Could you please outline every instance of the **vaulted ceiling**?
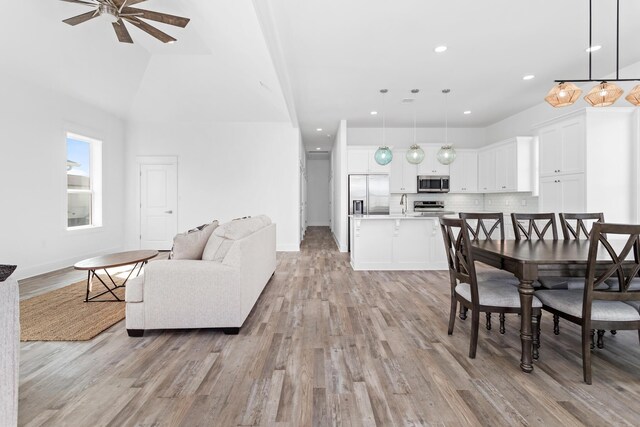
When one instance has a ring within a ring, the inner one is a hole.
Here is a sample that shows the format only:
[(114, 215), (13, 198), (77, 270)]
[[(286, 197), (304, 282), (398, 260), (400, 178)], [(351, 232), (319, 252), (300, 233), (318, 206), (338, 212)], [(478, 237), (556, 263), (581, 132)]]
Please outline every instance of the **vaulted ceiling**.
[[(149, 0), (136, 6), (192, 18), (186, 29), (156, 25), (178, 39), (178, 43), (164, 45), (136, 28), (129, 28), (135, 44), (118, 43), (109, 24), (96, 19), (71, 28), (60, 20), (85, 12), (84, 6), (52, 0), (19, 0), (3, 5), (4, 22), (0, 30), (4, 42), (0, 47), (3, 73), (61, 92), (130, 120), (199, 122), (214, 121), (293, 121), (299, 124), (306, 145), (329, 147), (340, 119), (348, 119), (350, 127), (380, 127), (382, 112), (386, 112), (387, 126), (411, 127), (415, 110), (419, 127), (444, 125), (444, 88), (452, 89), (448, 99), (449, 125), (455, 127), (484, 127), (541, 102), (556, 78), (587, 78), (588, 0), (453, 0), (443, 1), (405, 0)], [(594, 77), (608, 75), (615, 70), (615, 1), (594, 0), (594, 43), (604, 47), (593, 55)], [(640, 1), (621, 0), (620, 67), (640, 61), (635, 24), (640, 18)], [(440, 55), (432, 50), (440, 44), (449, 48)], [(383, 104), (379, 89), (390, 89)], [(522, 81), (524, 74), (535, 74), (535, 80)], [(415, 97), (413, 104), (402, 104), (401, 99)], [(409, 92), (414, 88), (421, 89), (416, 96)]]

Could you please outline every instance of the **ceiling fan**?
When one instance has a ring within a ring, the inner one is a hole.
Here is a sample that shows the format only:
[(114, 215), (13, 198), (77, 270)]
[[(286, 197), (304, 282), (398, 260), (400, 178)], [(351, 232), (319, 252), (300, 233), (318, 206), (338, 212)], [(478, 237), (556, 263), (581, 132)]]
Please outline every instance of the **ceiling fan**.
[(172, 15), (131, 7), (147, 0), (60, 0), (67, 2), (81, 4), (96, 9), (88, 12), (62, 21), (68, 24), (74, 26), (97, 17), (100, 17), (111, 23), (120, 42), (127, 43), (134, 43), (125, 25), (124, 20), (135, 26), (164, 43), (174, 43), (176, 39), (143, 21), (142, 19), (150, 20), (183, 28), (189, 23), (190, 19)]

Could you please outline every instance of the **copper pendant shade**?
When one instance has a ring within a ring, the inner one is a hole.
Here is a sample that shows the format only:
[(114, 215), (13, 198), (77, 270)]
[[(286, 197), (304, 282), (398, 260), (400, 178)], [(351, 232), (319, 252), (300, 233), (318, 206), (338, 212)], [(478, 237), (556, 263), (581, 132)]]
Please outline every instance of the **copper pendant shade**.
[(612, 105), (619, 99), (623, 92), (623, 90), (615, 84), (606, 82), (603, 82), (592, 88), (584, 98), (588, 103), (594, 107), (606, 107)]
[[(612, 105), (623, 95), (623, 90), (613, 82), (619, 82), (640, 81), (640, 78), (628, 79), (620, 79), (619, 74), (619, 69), (620, 4), (620, 0), (616, 0), (616, 72), (615, 79), (608, 79), (604, 81), (600, 79), (592, 79), (592, 73), (592, 0), (589, 0), (589, 46), (588, 79), (569, 79), (555, 80), (558, 85), (554, 86), (548, 93), (544, 100), (554, 107), (562, 107), (574, 104), (582, 93), (581, 89), (573, 83), (601, 82), (592, 88), (584, 98), (592, 107), (607, 107)], [(634, 105), (640, 106), (640, 85), (637, 85), (625, 99)]]
[(636, 85), (632, 90), (625, 98), (627, 101), (636, 106), (640, 106), (640, 85)]
[(573, 83), (569, 83), (561, 82), (550, 90), (544, 100), (552, 106), (557, 108), (572, 105), (577, 101), (583, 91)]

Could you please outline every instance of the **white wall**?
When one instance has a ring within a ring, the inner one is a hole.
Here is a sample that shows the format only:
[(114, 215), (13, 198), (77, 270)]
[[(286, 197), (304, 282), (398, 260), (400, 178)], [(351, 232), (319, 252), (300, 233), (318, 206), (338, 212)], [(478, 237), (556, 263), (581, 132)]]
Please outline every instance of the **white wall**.
[(136, 156), (151, 156), (174, 155), (178, 157), (178, 227), (180, 231), (216, 219), (225, 222), (237, 217), (249, 215), (266, 214), (277, 224), (277, 249), (281, 251), (299, 251), (300, 220), (299, 131), (287, 123), (235, 123), (185, 124), (130, 123), (127, 128), (127, 182), (131, 183), (127, 188), (126, 199), (126, 242), (128, 247), (138, 248), (139, 222), (139, 210), (135, 184), (138, 178), (138, 171), (135, 162)]
[[(448, 142), (458, 148), (477, 148), (487, 144), (485, 136), (485, 128), (448, 128)], [(368, 128), (358, 128), (348, 127), (348, 145), (380, 145), (382, 142), (382, 127)], [(412, 128), (385, 128), (385, 138), (387, 145), (399, 148), (407, 148), (414, 143), (414, 129)], [(436, 143), (442, 145), (445, 141), (445, 128), (416, 128), (416, 140), (418, 144)]]
[(330, 212), (330, 190), (329, 185), (330, 163), (330, 158), (324, 159), (307, 159), (308, 185), (308, 190), (307, 194), (308, 204), (308, 209), (307, 213), (309, 226), (329, 226), (331, 217)]
[(348, 211), (347, 208), (348, 199), (347, 178), (347, 120), (341, 120), (334, 142), (331, 153), (332, 216), (331, 227), (332, 232), (340, 251), (345, 253), (348, 249), (347, 230)]
[[(47, 88), (34, 86), (6, 76), (0, 76), (0, 128), (3, 134), (0, 143), (0, 179), (2, 183), (2, 207), (0, 211), (0, 263), (17, 264), (16, 278), (23, 278), (68, 266), (84, 258), (122, 249), (124, 207), (122, 196), (124, 185), (123, 146), (125, 125), (117, 117)], [(66, 130), (103, 141), (103, 226), (97, 229), (66, 231)]]
[(302, 241), (306, 232), (308, 212), (307, 201), (307, 197), (308, 187), (307, 183), (306, 156), (306, 152), (302, 140), (300, 129), (299, 128), (297, 133), (299, 150), (299, 168), (300, 196), (299, 205), (300, 221), (299, 226), (300, 228), (299, 241)]

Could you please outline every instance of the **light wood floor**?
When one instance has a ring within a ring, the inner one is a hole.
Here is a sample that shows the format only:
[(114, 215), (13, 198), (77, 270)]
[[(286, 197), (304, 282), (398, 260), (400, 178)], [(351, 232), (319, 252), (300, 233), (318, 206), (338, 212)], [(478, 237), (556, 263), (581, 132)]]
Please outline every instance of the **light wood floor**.
[[(563, 321), (561, 336), (553, 336), (551, 315), (543, 315), (541, 356), (532, 375), (519, 371), (518, 316), (508, 316), (506, 335), (481, 328), (477, 359), (468, 359), (469, 321), (457, 321), (454, 336), (447, 336), (448, 280), (445, 272), (353, 272), (346, 255), (338, 252), (327, 228), (310, 228), (300, 253), (279, 253), (277, 270), (238, 336), (227, 336), (215, 330), (148, 331), (144, 338), (128, 338), (123, 321), (89, 342), (67, 343), (26, 343), (22, 346), (20, 384), (20, 425), (86, 426), (173, 425), (197, 426), (275, 425), (290, 426), (327, 425), (590, 425), (640, 425), (640, 349), (637, 332), (619, 331), (616, 336), (606, 335), (606, 349), (594, 351), (592, 387), (582, 383), (579, 330)], [(44, 280), (25, 282), (23, 292), (32, 294), (51, 285)], [(64, 272), (54, 281), (64, 284)], [(68, 283), (79, 280), (70, 273)]]

